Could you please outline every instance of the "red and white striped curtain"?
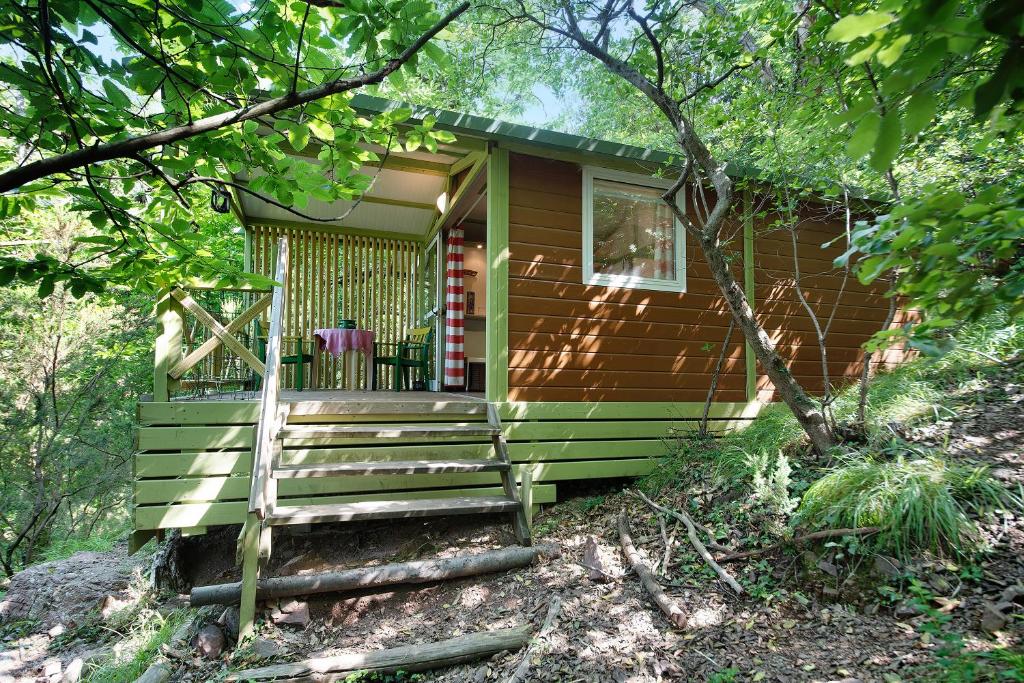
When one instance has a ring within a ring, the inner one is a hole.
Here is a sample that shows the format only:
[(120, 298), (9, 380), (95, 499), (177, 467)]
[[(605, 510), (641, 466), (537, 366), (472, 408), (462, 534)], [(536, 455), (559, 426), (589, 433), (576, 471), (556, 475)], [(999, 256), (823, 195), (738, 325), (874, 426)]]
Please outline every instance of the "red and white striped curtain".
[(460, 226), (450, 230), (447, 241), (447, 271), (445, 361), (444, 382), (446, 386), (463, 388), (465, 381), (464, 324), (464, 302), (465, 298), (463, 278), (464, 266), (464, 231)]

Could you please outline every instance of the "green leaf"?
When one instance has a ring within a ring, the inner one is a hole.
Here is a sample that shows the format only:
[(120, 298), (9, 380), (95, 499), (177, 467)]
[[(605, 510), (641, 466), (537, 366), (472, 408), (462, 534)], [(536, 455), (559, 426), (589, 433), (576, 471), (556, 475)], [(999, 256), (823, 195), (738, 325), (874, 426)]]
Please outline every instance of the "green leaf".
[(878, 134), (881, 118), (876, 112), (868, 112), (861, 119), (847, 144), (847, 153), (852, 160), (859, 159), (868, 153), (873, 147)]
[(870, 160), (871, 167), (880, 172), (888, 170), (898, 154), (902, 138), (902, 122), (898, 111), (891, 110), (882, 118), (875, 144), (874, 151)]
[(871, 11), (863, 14), (845, 16), (830, 28), (826, 35), (826, 41), (848, 43), (858, 38), (869, 35), (893, 22), (895, 17), (888, 13)]
[(876, 58), (880, 64), (887, 67), (891, 66), (897, 62), (911, 39), (911, 35), (903, 35), (890, 43), (884, 48), (878, 51)]
[(303, 150), (309, 144), (310, 130), (306, 124), (292, 123), (288, 129), (287, 134), (288, 140), (294, 150), (298, 152)]
[(131, 101), (113, 82), (105, 78), (102, 82), (102, 87), (108, 99), (113, 106), (122, 109), (128, 109), (131, 105)]
[(904, 117), (904, 127), (906, 134), (910, 137), (915, 136), (931, 123), (936, 113), (937, 102), (933, 93), (926, 91), (919, 91), (912, 96), (908, 102)]
[(327, 142), (332, 142), (335, 138), (335, 133), (333, 127), (330, 123), (320, 120), (311, 120), (309, 123), (309, 128), (316, 137)]
[(257, 121), (251, 119), (244, 122), (242, 128), (243, 132), (247, 134), (252, 134), (257, 130), (258, 126)]

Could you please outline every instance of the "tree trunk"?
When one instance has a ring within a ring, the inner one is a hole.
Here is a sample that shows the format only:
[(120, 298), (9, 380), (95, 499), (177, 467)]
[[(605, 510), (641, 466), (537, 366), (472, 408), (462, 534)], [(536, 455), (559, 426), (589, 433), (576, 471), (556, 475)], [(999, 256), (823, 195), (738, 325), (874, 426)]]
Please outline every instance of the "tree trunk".
[(716, 282), (719, 286), (739, 327), (771, 381), (806, 433), (817, 451), (824, 453), (835, 445), (835, 441), (818, 406), (808, 395), (786, 366), (767, 334), (758, 322), (742, 288), (734, 276), (718, 242), (714, 240), (701, 240), (702, 250)]

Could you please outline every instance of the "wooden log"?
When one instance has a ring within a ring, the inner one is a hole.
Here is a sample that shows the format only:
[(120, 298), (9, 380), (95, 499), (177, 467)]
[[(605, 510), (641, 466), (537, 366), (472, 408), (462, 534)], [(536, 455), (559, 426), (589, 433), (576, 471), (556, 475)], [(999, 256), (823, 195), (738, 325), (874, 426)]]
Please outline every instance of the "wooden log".
[[(554, 558), (561, 556), (558, 546), (549, 544), (532, 547), (514, 547), (459, 557), (408, 562), (313, 575), (291, 576), (265, 579), (257, 582), (256, 599), (260, 600), (404, 584), (418, 584), (502, 571), (529, 565), (541, 557)], [(241, 583), (225, 584), (192, 588), (190, 596), (191, 606), (238, 603), (241, 592)]]
[(635, 573), (639, 576), (644, 587), (658, 606), (675, 626), (682, 628), (686, 626), (687, 618), (681, 607), (667, 596), (659, 584), (651, 571), (643, 562), (636, 550), (630, 535), (628, 519), (624, 510), (620, 514), (618, 523), (621, 545), (626, 556)]
[(252, 669), (229, 674), (225, 681), (288, 681), (292, 683), (305, 682), (341, 681), (356, 671), (387, 673), (399, 670), (411, 672), (428, 670), (472, 661), (505, 651), (513, 651), (522, 648), (530, 638), (531, 626), (525, 625), (520, 627), (475, 633), (437, 642), (410, 645), (370, 652), (338, 655)]

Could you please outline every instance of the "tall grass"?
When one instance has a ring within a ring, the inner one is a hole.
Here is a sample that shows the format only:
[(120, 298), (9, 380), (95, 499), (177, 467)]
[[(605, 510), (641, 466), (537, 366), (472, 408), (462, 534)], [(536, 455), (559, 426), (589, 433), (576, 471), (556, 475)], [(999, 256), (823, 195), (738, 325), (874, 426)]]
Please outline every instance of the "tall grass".
[(900, 456), (888, 462), (869, 456), (850, 457), (812, 484), (804, 494), (794, 520), (796, 525), (814, 528), (880, 527), (880, 533), (870, 541), (872, 545), (898, 556), (906, 556), (916, 551), (930, 551), (941, 554), (968, 554), (978, 540), (977, 528), (966, 513), (1003, 505), (1007, 495), (1004, 489), (981, 468), (951, 464), (936, 454), (930, 453), (914, 457)]

